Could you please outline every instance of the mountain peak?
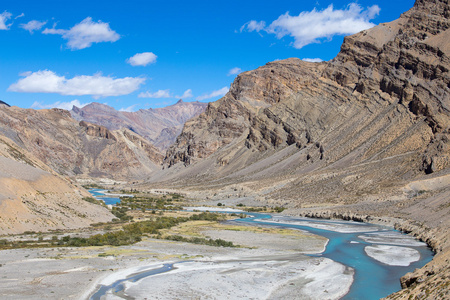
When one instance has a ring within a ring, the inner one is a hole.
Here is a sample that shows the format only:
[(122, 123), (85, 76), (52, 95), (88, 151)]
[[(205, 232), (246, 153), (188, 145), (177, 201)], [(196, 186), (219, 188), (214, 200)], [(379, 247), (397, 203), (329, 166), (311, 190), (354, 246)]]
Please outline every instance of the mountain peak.
[(10, 105), (5, 102), (0, 100), (0, 105), (4, 105), (8, 107), (10, 107)]
[[(405, 150), (421, 153), (414, 170), (430, 173), (444, 169), (450, 165), (448, 148), (450, 136), (447, 130), (450, 125), (448, 80), (450, 65), (448, 56), (450, 52), (449, 7), (447, 0), (417, 0), (415, 6), (397, 20), (376, 26), (345, 38), (339, 54), (333, 60), (319, 64), (310, 64), (294, 58), (269, 63), (257, 69), (239, 74), (231, 85), (229, 93), (217, 101), (211, 103), (205, 114), (187, 123), (174, 145), (167, 151), (165, 163), (170, 166), (180, 162), (186, 165), (216, 157), (226, 157), (226, 164), (234, 163), (238, 167), (249, 167), (238, 161), (246, 156), (245, 163), (252, 162), (261, 156), (294, 144), (301, 149), (317, 142), (321, 150), (314, 162), (325, 166), (352, 154), (349, 149), (360, 149), (361, 153), (355, 153), (361, 162), (370, 157), (380, 158), (389, 155), (403, 155)], [(361, 126), (376, 116), (385, 129), (374, 132), (367, 131), (372, 125)], [(242, 147), (233, 158), (226, 146), (231, 144)], [(323, 152), (327, 146), (336, 149), (325, 162)], [(358, 139), (342, 140), (341, 136), (355, 136), (357, 131)], [(299, 169), (305, 168), (312, 161), (308, 158), (307, 162), (298, 165)], [(402, 140), (408, 140), (402, 147), (398, 143)], [(212, 165), (223, 166), (221, 160)], [(315, 156), (311, 153), (305, 153), (309, 158)], [(411, 142), (416, 138), (422, 142)], [(359, 161), (353, 157), (351, 161)]]

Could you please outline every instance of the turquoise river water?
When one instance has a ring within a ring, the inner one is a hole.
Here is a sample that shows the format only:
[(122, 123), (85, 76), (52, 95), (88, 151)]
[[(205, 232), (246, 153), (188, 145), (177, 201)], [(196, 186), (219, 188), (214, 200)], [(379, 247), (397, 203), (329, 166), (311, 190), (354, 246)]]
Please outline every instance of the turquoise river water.
[[(369, 300), (382, 298), (401, 289), (400, 281), (400, 277), (407, 273), (423, 266), (427, 263), (432, 260), (433, 254), (430, 248), (425, 245), (415, 246), (408, 245), (407, 248), (412, 248), (416, 250), (420, 253), (420, 259), (412, 263), (408, 266), (395, 266), (382, 263), (366, 255), (364, 248), (369, 245), (374, 245), (359, 237), (365, 234), (364, 227), (371, 234), (379, 232), (389, 235), (394, 234), (398, 234), (401, 240), (397, 242), (391, 240), (381, 240), (377, 244), (383, 245), (388, 244), (398, 246), (402, 246), (401, 236), (399, 232), (390, 228), (369, 224), (344, 221), (332, 221), (316, 219), (286, 217), (282, 217), (284, 221), (293, 222), (299, 221), (309, 223), (313, 226), (318, 224), (323, 225), (329, 225), (338, 226), (357, 225), (361, 229), (357, 232), (339, 232), (328, 230), (293, 224), (276, 224), (280, 222), (266, 222), (272, 220), (272, 216), (267, 214), (252, 214), (252, 217), (244, 219), (236, 220), (236, 222), (243, 222), (258, 225), (267, 225), (288, 228), (300, 229), (315, 234), (326, 237), (329, 241), (324, 252), (319, 255), (311, 255), (325, 257), (353, 268), (355, 270), (354, 281), (348, 294), (341, 299), (364, 299)], [(264, 223), (257, 220), (265, 220)]]

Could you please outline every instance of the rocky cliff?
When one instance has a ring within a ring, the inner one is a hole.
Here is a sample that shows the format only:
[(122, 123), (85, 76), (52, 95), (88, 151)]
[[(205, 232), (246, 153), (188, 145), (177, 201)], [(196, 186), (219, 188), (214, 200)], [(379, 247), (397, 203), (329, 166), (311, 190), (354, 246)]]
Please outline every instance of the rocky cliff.
[[(181, 161), (187, 165), (201, 158), (207, 157), (240, 138), (245, 140), (246, 151), (264, 152), (270, 150), (277, 150), (294, 145), (311, 157), (326, 161), (321, 165), (329, 165), (357, 151), (358, 155), (352, 155), (352, 163), (360, 162), (415, 151), (420, 152), (422, 161), (418, 167), (426, 173), (442, 170), (449, 165), (449, 114), (450, 110), (449, 89), (449, 57), (448, 4), (444, 1), (417, 1), (414, 7), (399, 19), (345, 38), (340, 54), (331, 61), (318, 64), (292, 59), (270, 63), (256, 70), (242, 73), (236, 78), (228, 94), (217, 102), (209, 104), (205, 113), (187, 123), (185, 128), (175, 144), (168, 150), (164, 163), (169, 167)], [(310, 146), (317, 143), (318, 150)]]
[[(255, 182), (255, 186), (266, 180), (281, 178), (289, 181), (280, 188), (264, 194), (269, 198), (295, 198), (301, 190), (304, 199), (317, 199), (312, 172), (334, 172), (333, 176), (315, 178), (348, 202), (354, 201), (357, 195), (376, 194), (384, 187), (402, 186), (405, 180), (424, 175), (448, 170), (450, 159), (450, 136), (449, 55), (448, 4), (444, 1), (417, 1), (414, 7), (396, 20), (345, 38), (341, 51), (331, 62), (309, 63), (294, 58), (270, 63), (253, 71), (244, 72), (237, 77), (226, 96), (208, 106), (205, 113), (187, 122), (175, 144), (168, 149), (164, 162), (168, 178), (194, 184), (205, 179), (232, 182)], [(330, 195), (329, 199), (336, 199), (335, 195)], [(350, 174), (355, 177), (343, 178)]]
[(103, 126), (111, 130), (117, 130), (125, 128), (138, 134), (145, 138), (161, 151), (165, 151), (175, 140), (178, 135), (180, 134), (184, 124), (187, 120), (197, 116), (205, 110), (207, 104), (199, 102), (184, 102), (180, 99), (176, 104), (162, 108), (150, 109), (143, 109), (133, 112), (118, 111), (113, 108), (103, 104), (97, 103), (92, 103), (82, 108), (74, 107), (71, 111), (71, 115), (77, 120), (82, 121), (82, 120)]

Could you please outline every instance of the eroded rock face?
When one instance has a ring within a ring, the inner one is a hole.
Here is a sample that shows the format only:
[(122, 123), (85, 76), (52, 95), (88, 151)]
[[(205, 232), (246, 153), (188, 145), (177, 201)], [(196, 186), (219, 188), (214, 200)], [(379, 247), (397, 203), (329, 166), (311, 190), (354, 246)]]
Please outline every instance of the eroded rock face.
[(105, 127), (97, 125), (83, 121), (82, 121), (78, 124), (82, 127), (85, 127), (86, 133), (86, 134), (90, 136), (108, 139), (112, 139), (112, 140), (116, 141), (116, 139), (109, 130)]
[(160, 167), (163, 157), (158, 150), (143, 138), (127, 129), (111, 131), (104, 127), (86, 122), (79, 122), (73, 119), (68, 111), (58, 109), (40, 110), (23, 109), (16, 107), (2, 107), (0, 111), (0, 138), (3, 136), (12, 140), (19, 156), (25, 153), (30, 153), (49, 168), (61, 175), (103, 177), (118, 179), (124, 179), (141, 178), (147, 176)]
[[(244, 139), (247, 150), (261, 153), (281, 149), (294, 144), (300, 149), (308, 148), (308, 156), (314, 160), (327, 160), (327, 164), (335, 162), (359, 150), (352, 163), (361, 162), (374, 157), (382, 158), (413, 151), (422, 154), (421, 163), (412, 167), (430, 174), (449, 167), (449, 150), (450, 102), (449, 89), (450, 47), (448, 43), (450, 36), (448, 16), (449, 6), (446, 1), (417, 1), (414, 7), (395, 21), (381, 25), (346, 38), (337, 57), (330, 62), (308, 63), (295, 59), (273, 62), (257, 69), (240, 74), (233, 83), (228, 94), (220, 100), (209, 104), (205, 113), (188, 122), (176, 142), (167, 152), (164, 162), (168, 168), (179, 162), (188, 165), (217, 153), (239, 139)], [(318, 142), (318, 152), (312, 146)], [(233, 156), (226, 160), (232, 162)]]

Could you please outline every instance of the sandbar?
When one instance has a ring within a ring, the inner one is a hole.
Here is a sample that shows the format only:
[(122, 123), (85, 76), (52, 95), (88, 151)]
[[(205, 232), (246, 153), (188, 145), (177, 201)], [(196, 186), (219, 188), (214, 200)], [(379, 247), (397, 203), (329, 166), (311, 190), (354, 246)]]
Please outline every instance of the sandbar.
[(412, 248), (395, 246), (387, 245), (375, 245), (371, 246), (366, 246), (364, 249), (367, 255), (382, 263), (394, 266), (409, 266), (413, 262), (417, 261), (421, 258), (419, 251)]

